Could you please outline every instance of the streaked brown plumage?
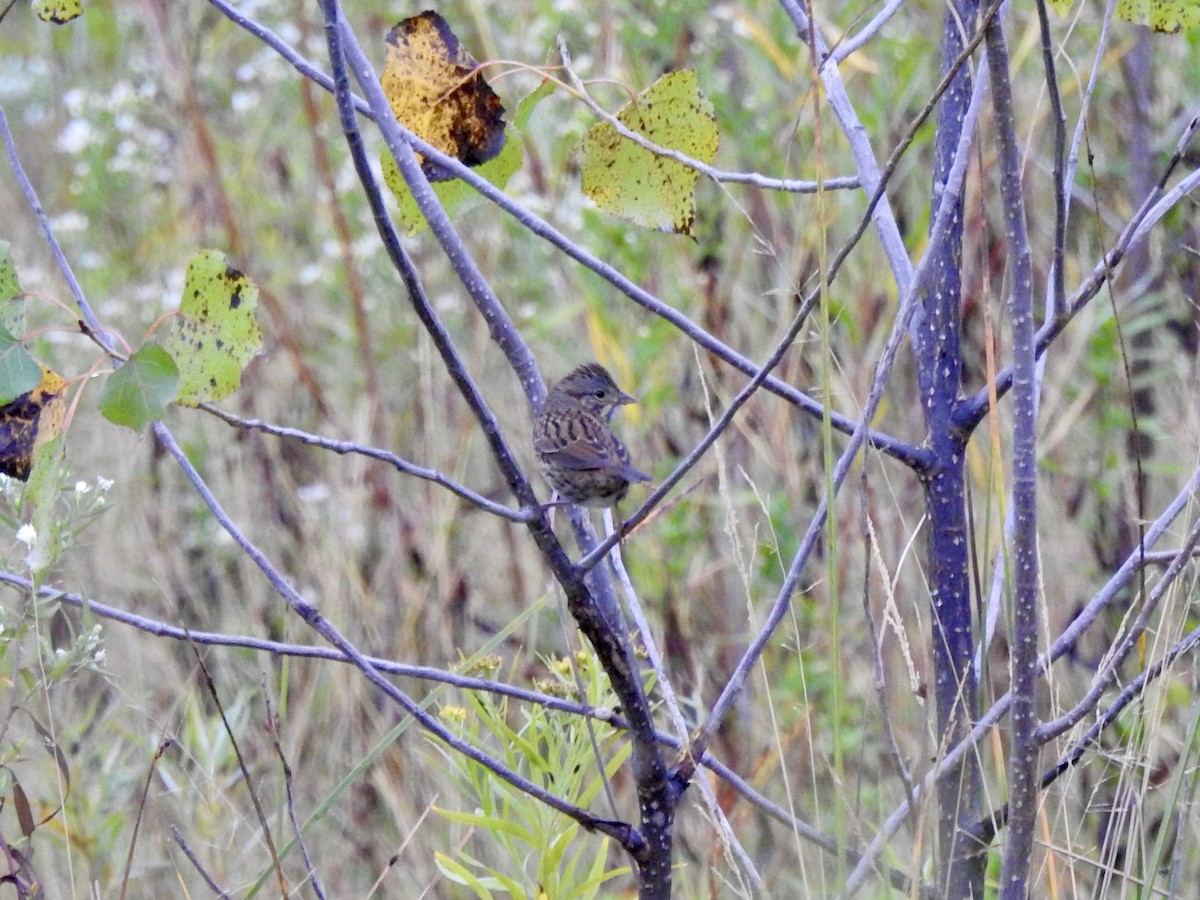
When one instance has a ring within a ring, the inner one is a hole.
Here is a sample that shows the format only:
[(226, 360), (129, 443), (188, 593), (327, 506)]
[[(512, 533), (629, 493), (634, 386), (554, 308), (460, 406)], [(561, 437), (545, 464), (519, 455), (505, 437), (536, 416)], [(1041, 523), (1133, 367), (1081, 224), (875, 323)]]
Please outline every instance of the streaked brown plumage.
[(551, 389), (534, 422), (533, 441), (542, 475), (555, 492), (557, 503), (571, 503), (600, 508), (613, 506), (625, 497), (631, 483), (648, 481), (652, 478), (632, 467), (627, 450), (610, 426), (611, 418), (619, 406), (637, 402), (618, 389), (609, 373), (597, 363), (589, 363), (576, 369)]

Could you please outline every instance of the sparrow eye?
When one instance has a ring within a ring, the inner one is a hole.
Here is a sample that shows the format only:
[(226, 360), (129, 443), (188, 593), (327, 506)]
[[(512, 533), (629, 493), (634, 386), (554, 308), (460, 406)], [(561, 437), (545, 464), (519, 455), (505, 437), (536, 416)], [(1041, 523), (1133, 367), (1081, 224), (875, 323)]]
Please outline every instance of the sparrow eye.
[(598, 399), (604, 399), (607, 393), (605, 389), (601, 388), (594, 391), (594, 396)]

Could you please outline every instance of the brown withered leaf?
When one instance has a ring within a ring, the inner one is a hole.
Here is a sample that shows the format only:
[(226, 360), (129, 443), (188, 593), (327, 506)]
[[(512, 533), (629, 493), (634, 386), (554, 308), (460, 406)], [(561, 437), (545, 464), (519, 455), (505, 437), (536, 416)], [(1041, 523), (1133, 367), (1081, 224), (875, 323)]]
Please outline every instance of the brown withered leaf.
[[(381, 82), (397, 120), (425, 141), (468, 166), (477, 166), (495, 157), (505, 145), (504, 108), (499, 98), (483, 78), (473, 57), (463, 48), (445, 20), (436, 12), (429, 10), (399, 22), (387, 35), (387, 54)], [(444, 181), (454, 177), (440, 167), (417, 154), (426, 175), (431, 181)]]
[(43, 380), (38, 386), (0, 408), (0, 473), (24, 481), (29, 479), (34, 451), (43, 443), (56, 437), (61, 430), (65, 411), (63, 392), (66, 382), (49, 368), (42, 366)]

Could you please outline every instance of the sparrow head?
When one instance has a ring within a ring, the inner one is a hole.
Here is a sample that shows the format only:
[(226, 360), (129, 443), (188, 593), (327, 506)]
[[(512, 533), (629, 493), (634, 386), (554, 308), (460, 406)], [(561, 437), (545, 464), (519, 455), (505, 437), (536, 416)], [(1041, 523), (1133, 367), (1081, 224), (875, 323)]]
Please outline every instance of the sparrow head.
[(588, 363), (577, 368), (560, 381), (551, 391), (551, 395), (558, 394), (568, 397), (576, 401), (587, 410), (606, 419), (610, 419), (618, 407), (637, 402), (634, 398), (623, 392), (618, 388), (609, 372), (597, 363)]

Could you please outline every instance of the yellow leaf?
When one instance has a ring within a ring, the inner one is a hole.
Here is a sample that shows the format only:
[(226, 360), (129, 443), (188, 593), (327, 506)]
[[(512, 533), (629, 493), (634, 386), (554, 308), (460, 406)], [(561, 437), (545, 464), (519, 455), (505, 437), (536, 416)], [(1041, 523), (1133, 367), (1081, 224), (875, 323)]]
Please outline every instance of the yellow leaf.
[(58, 436), (61, 431), (65, 413), (65, 399), (62, 393), (66, 383), (63, 377), (42, 365), (43, 378), (38, 386), (0, 408), (0, 473), (25, 481), (29, 478), (34, 453), (37, 448)]
[[(398, 23), (387, 35), (387, 54), (381, 82), (397, 120), (428, 143), (469, 166), (476, 166), (496, 156), (505, 144), (503, 105), (479, 72), (477, 62), (462, 47), (444, 19), (434, 11), (427, 11)], [(448, 180), (451, 176), (429, 161), (422, 161), (422, 167), (429, 180)]]

